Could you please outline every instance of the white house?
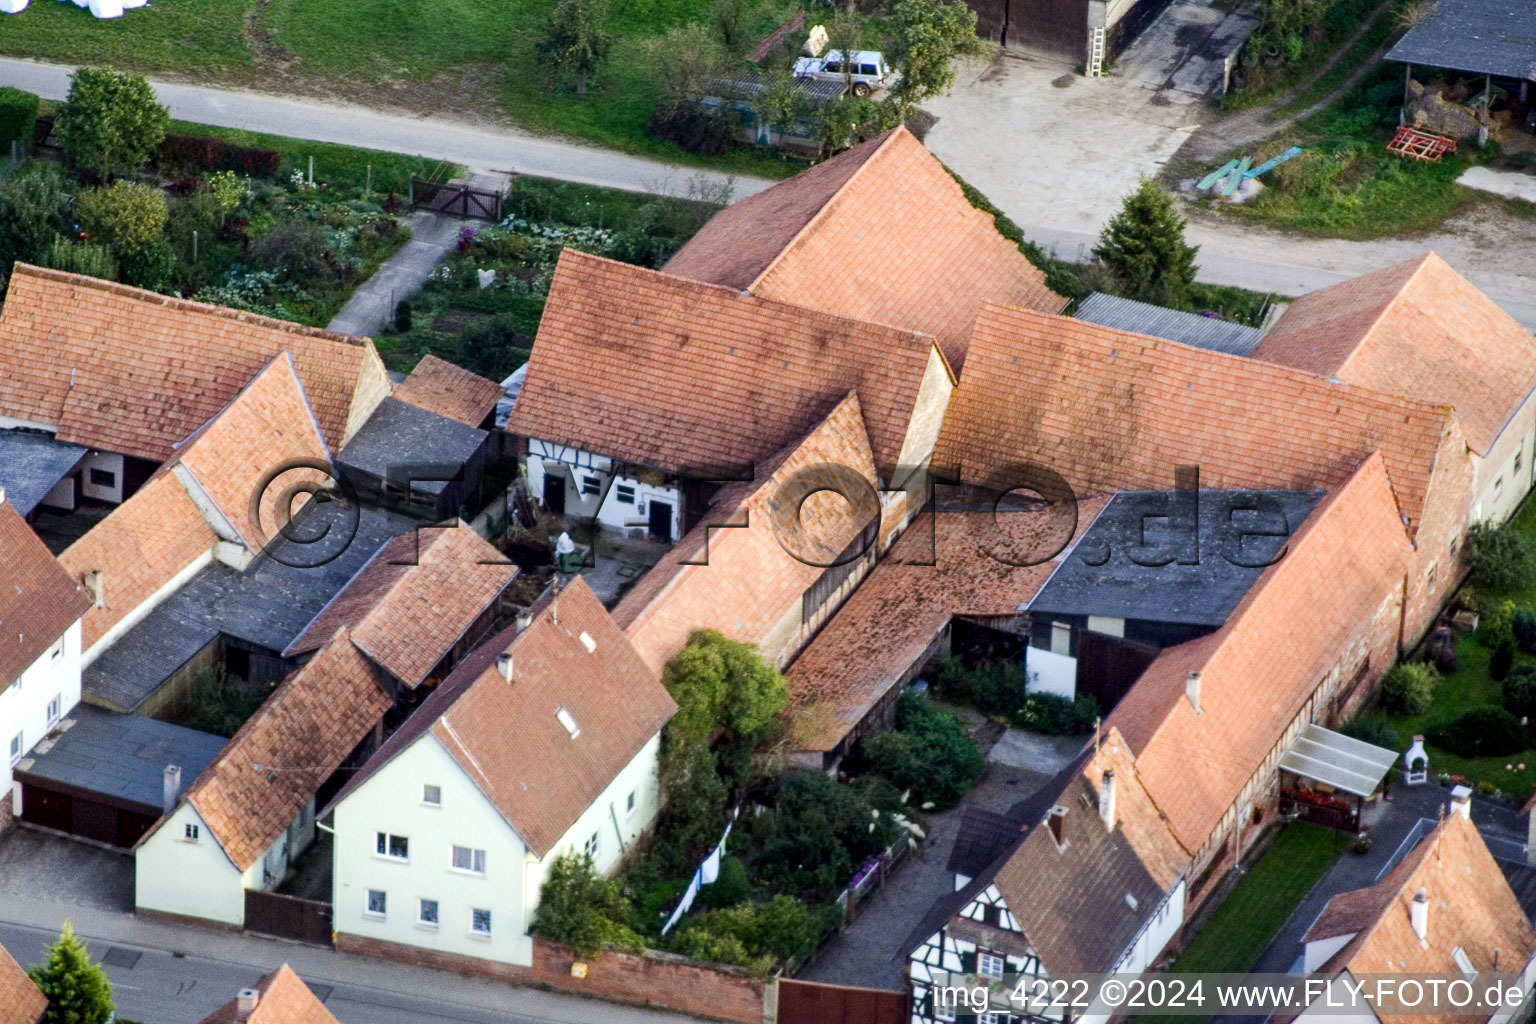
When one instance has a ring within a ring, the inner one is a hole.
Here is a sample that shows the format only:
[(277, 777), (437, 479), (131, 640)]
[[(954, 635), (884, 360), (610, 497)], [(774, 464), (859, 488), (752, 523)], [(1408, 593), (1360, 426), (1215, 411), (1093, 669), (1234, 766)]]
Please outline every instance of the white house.
[(600, 871), (609, 873), (658, 812), (657, 761), (660, 731), (677, 706), (579, 576), (562, 591), (541, 600), (523, 620), (472, 652), (344, 788), (329, 810), (334, 828), (333, 923), (339, 949), (378, 951), (382, 945), (408, 946), (519, 965), (531, 964), (530, 924), (549, 865), (561, 854), (586, 851)]
[(81, 619), (91, 604), (82, 586), (71, 578), (0, 490), (0, 742), (4, 742), (4, 757), (0, 761), (0, 830), (20, 813), (20, 789), (13, 784), (12, 767), (41, 740), (77, 705), (81, 694)]
[[(245, 924), (246, 890), (270, 891), (282, 882), (296, 856), (314, 839), (316, 792), (372, 733), (391, 704), (376, 671), (343, 629), (306, 665), (283, 682), (135, 849), (136, 908), (172, 915), (200, 918), (238, 926)], [(168, 796), (173, 797), (177, 779), (167, 778)]]
[[(936, 1006), (935, 987), (977, 984), (969, 979), (1021, 975), (1043, 978), (1076, 973), (1138, 973), (1151, 966), (1183, 922), (1187, 857), (1137, 778), (1132, 752), (1114, 729), (1035, 796), (1011, 811), (1005, 828), (976, 830), (963, 823), (956, 848), (969, 843), (986, 866), (956, 875), (957, 891), (935, 908), (909, 941), (908, 972), (913, 992), (911, 1024), (927, 1024), (987, 1010), (983, 1007)], [(1074, 1019), (1102, 1023), (1109, 1015), (1090, 1012)], [(1006, 1017), (1005, 1007), (995, 1007), (998, 1022)], [(1030, 1019), (1061, 1019), (1047, 1014)]]

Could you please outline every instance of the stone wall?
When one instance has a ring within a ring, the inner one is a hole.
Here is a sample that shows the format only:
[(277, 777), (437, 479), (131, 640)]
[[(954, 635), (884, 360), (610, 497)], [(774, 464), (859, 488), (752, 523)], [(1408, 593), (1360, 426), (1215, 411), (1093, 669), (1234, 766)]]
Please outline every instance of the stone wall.
[[(766, 981), (727, 969), (713, 969), (673, 955), (653, 952), (638, 956), (608, 951), (593, 959), (577, 961), (564, 946), (534, 938), (532, 966), (525, 967), (391, 943), (340, 933), (335, 940), (337, 950), (523, 985), (533, 985), (624, 1004), (667, 1008), (705, 1018), (751, 1024), (763, 1024)], [(586, 977), (579, 978), (572, 975), (572, 964), (586, 964)]]

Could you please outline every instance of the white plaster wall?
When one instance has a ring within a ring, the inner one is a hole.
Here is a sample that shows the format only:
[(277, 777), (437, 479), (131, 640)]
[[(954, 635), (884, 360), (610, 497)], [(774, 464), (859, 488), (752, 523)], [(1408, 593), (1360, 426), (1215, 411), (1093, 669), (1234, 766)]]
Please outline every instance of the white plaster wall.
[[(238, 926), (243, 924), (245, 880), (190, 802), (184, 802), (142, 842), (135, 853), (135, 904), (140, 908), (217, 921)], [(195, 842), (184, 839), (186, 824), (199, 825), (200, 838)], [(259, 871), (259, 859), (254, 870)]]
[[(12, 760), (9, 749), (14, 736), (21, 735), (20, 756), (24, 757), (43, 739), (59, 720), (68, 715), (81, 700), (81, 626), (78, 620), (0, 693), (0, 774), (0, 797), (10, 793), (12, 785)], [(47, 706), (57, 697), (59, 702), (58, 716), (50, 718)]]
[[(600, 524), (616, 529), (644, 529), (648, 527), (650, 502), (656, 500), (668, 503), (672, 510), (671, 540), (677, 540), (681, 534), (683, 496), (676, 487), (651, 485), (625, 475), (614, 476), (614, 462), (611, 458), (535, 439), (530, 439), (527, 466), (529, 492), (538, 502), (543, 500), (546, 472), (558, 472), (565, 476), (565, 507), (567, 515), (590, 518), (595, 514)], [(594, 477), (598, 483), (598, 495), (584, 494), (580, 488), (582, 477)], [(617, 487), (621, 485), (634, 488), (636, 497), (632, 504), (618, 501)], [(545, 463), (557, 463), (562, 469)]]
[[(336, 932), (520, 965), (531, 964), (532, 948), (524, 905), (525, 846), (517, 834), (434, 737), (428, 732), (409, 746), (334, 809), (333, 926)], [(383, 859), (375, 853), (375, 835), (380, 831), (409, 838), (409, 864)], [(452, 869), (453, 845), (486, 850), (486, 873), (481, 877)], [(471, 909), (490, 909), (493, 929), (488, 939), (471, 935)], [(418, 924), (419, 899), (438, 900), (439, 924), (435, 929)], [(384, 919), (366, 914), (368, 889), (380, 889), (388, 895)], [(424, 783), (441, 787), (441, 807), (431, 807), (420, 802)]]
[[(81, 491), (85, 497), (113, 503), (123, 502), (124, 466), (125, 461), (122, 455), (108, 452), (90, 451), (80, 463)], [(94, 484), (90, 480), (92, 468), (113, 473), (114, 481), (113, 486), (105, 486)]]
[(1026, 652), (1026, 691), (1032, 693), (1047, 693), (1070, 698), (1075, 697), (1076, 674), (1076, 659), (1068, 655), (1055, 653), (1049, 650), (1030, 646)]

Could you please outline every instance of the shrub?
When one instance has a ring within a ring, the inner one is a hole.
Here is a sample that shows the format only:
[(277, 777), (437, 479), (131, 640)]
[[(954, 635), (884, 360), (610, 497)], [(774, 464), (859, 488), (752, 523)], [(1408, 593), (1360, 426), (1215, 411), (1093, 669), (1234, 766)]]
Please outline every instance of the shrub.
[(1515, 644), (1515, 636), (1513, 624), (1516, 610), (1513, 601), (1506, 600), (1499, 602), (1492, 602), (1480, 621), (1477, 633), (1479, 640), (1487, 647), (1494, 650), (1504, 647), (1514, 648)]
[(1013, 661), (982, 662), (968, 669), (959, 657), (950, 656), (941, 664), (935, 684), (945, 695), (957, 701), (971, 704), (986, 715), (1009, 716), (1016, 714), (1023, 705), (1026, 693), (1027, 674), (1023, 665)]
[(1088, 731), (1100, 716), (1100, 709), (1095, 698), (1085, 695), (1072, 699), (1048, 693), (1036, 693), (1027, 696), (1023, 706), (1014, 717), (1014, 724), (1019, 728), (1048, 735), (1068, 735)]
[(282, 223), (261, 238), (252, 246), (251, 257), (257, 265), (274, 269), (287, 281), (300, 285), (332, 282), (336, 276), (333, 256), (329, 248), (324, 230), (313, 222), (302, 220), (290, 220)]
[(90, 243), (75, 243), (61, 236), (55, 236), (51, 243), (37, 256), (40, 265), (54, 269), (109, 280), (115, 280), (117, 271), (116, 263), (110, 251), (103, 246)]
[(747, 904), (725, 909), (717, 909), (690, 919), (673, 941), (674, 949), (696, 959), (739, 965), (759, 974), (767, 974), (775, 965), (809, 957), (836, 925), (837, 907), (824, 907), (814, 910), (789, 895), (779, 894), (760, 907)]
[(164, 238), (158, 238), (143, 249), (121, 260), (121, 278), (124, 283), (149, 290), (165, 292), (172, 284), (177, 264), (176, 255), (170, 243)]
[(232, 171), (227, 170), (211, 175), (207, 180), (207, 185), (214, 202), (220, 221), (239, 210), (242, 205), (249, 199), (251, 194), (249, 181)]
[(1390, 668), (1383, 678), (1381, 686), (1381, 698), (1383, 706), (1392, 713), (1403, 715), (1420, 715), (1431, 707), (1439, 677), (1433, 667), (1425, 663), (1413, 662), (1400, 662)]
[(1505, 591), (1524, 588), (1530, 584), (1536, 557), (1531, 541), (1510, 523), (1495, 527), (1487, 523), (1476, 523), (1469, 530), (1469, 555), (1471, 567), (1471, 580), (1475, 586), (1488, 590)]
[(825, 891), (847, 885), (857, 865), (890, 845), (899, 835), (897, 824), (878, 814), (858, 787), (841, 783), (820, 772), (795, 771), (779, 778), (770, 809), (750, 823), (758, 844), (753, 866), (763, 880), (800, 892)]
[(1512, 643), (1503, 643), (1494, 649), (1489, 664), (1489, 675), (1493, 680), (1501, 682), (1507, 678), (1513, 668), (1515, 652)]
[(726, 908), (736, 906), (751, 899), (751, 886), (746, 867), (738, 857), (723, 855), (717, 880), (701, 889), (700, 898), (704, 906), (710, 908)]
[(673, 142), (689, 152), (705, 156), (717, 156), (723, 154), (730, 144), (731, 130), (725, 117), (712, 113), (693, 101), (658, 105), (652, 112), (646, 126), (647, 132), (657, 138)]
[(82, 68), (73, 75), (68, 98), (57, 110), (54, 128), (60, 145), (74, 164), (94, 170), (102, 179), (120, 169), (135, 171), (145, 165), (163, 142), (169, 122), (168, 110), (158, 104), (153, 90), (143, 76), (119, 73), (105, 68)]
[(1501, 682), (1502, 706), (1514, 715), (1524, 718), (1536, 717), (1536, 664), (1526, 663), (1512, 669)]
[(393, 320), (395, 330), (402, 333), (410, 330), (413, 322), (413, 311), (412, 306), (408, 299), (402, 299), (397, 303)]
[(1519, 650), (1526, 653), (1536, 653), (1536, 612), (1524, 607), (1516, 608), (1512, 621), (1512, 632), (1515, 643)]
[(0, 273), (8, 272), (14, 261), (38, 262), (42, 253), (65, 228), (64, 208), (65, 200), (62, 178), (55, 168), (39, 168), (38, 173), (24, 173), (0, 183)]
[(169, 211), (162, 191), (151, 186), (120, 180), (107, 188), (87, 190), (76, 197), (75, 214), (82, 228), (95, 240), (107, 244), (120, 258), (137, 254), (164, 234)]
[(1355, 715), (1341, 729), (1342, 734), (1358, 740), (1388, 749), (1396, 749), (1399, 742), (1399, 735), (1397, 731), (1379, 720), (1362, 715)]
[(951, 712), (937, 708), (928, 700), (909, 690), (901, 694), (897, 717), (897, 731), (877, 734), (862, 742), (853, 762), (854, 769), (875, 774), (889, 781), (899, 790), (910, 790), (916, 802), (924, 806), (947, 808), (958, 802), (981, 772), (982, 758), (978, 747)]
[(1439, 746), (1454, 754), (1465, 757), (1500, 756), (1516, 753), (1525, 749), (1527, 744), (1526, 731), (1515, 716), (1503, 708), (1494, 706), (1484, 706), (1470, 710), (1456, 719), (1437, 736)]
[(8, 154), (13, 141), (20, 140), (28, 152), (33, 148), (40, 98), (35, 94), (9, 86), (0, 87), (0, 155)]
[(617, 882), (597, 875), (589, 855), (568, 853), (558, 857), (551, 866), (550, 872), (540, 891), (540, 899), (530, 930), (534, 934), (567, 945), (577, 957), (589, 957), (608, 949), (638, 950), (644, 943), (628, 926), (629, 905)]
[(726, 820), (729, 788), (720, 777), (716, 761), (706, 742), (701, 740), (673, 746), (663, 756), (658, 770), (663, 809), (651, 850), (652, 859), (667, 873), (691, 872), (698, 858), (716, 842)]

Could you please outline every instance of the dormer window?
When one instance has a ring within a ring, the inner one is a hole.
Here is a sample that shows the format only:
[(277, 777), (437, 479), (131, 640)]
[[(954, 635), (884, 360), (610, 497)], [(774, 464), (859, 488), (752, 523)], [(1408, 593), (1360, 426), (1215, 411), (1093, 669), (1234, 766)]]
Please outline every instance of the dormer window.
[(572, 739), (576, 738), (580, 733), (580, 729), (575, 720), (568, 710), (562, 707), (556, 710), (556, 716), (561, 725), (565, 728)]
[(1067, 841), (1065, 835), (1065, 818), (1068, 812), (1066, 807), (1058, 805), (1051, 808), (1046, 821), (1047, 826), (1058, 848), (1065, 848)]

